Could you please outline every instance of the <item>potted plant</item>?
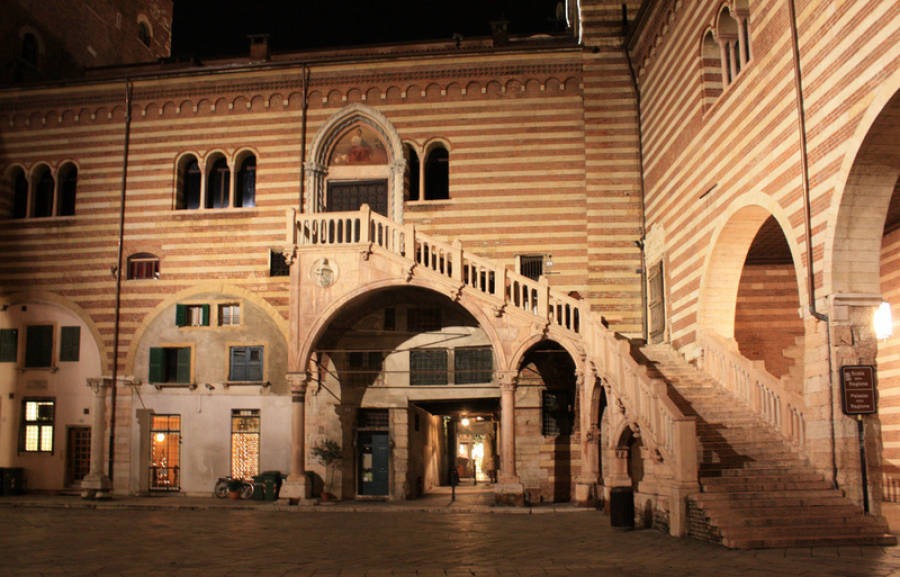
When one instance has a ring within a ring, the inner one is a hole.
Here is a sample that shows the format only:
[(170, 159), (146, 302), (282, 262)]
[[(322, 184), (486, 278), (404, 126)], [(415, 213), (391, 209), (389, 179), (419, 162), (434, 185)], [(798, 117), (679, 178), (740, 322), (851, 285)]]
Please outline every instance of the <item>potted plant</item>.
[(230, 499), (237, 500), (241, 499), (241, 494), (244, 484), (242, 479), (231, 478), (227, 483), (228, 493)]
[[(342, 459), (343, 455), (340, 445), (334, 440), (327, 439), (312, 448), (312, 454), (321, 463), (325, 466), (328, 479), (327, 487), (332, 485), (333, 481), (333, 469), (332, 465)], [(321, 496), (322, 500), (334, 499), (334, 495), (323, 488)]]

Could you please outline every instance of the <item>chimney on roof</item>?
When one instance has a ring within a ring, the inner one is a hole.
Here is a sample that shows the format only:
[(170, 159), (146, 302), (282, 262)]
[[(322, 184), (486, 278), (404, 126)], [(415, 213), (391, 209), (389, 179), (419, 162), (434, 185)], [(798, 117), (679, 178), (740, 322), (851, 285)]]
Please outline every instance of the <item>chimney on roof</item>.
[(269, 34), (253, 34), (248, 36), (250, 43), (250, 59), (254, 61), (268, 61), (270, 57), (269, 42)]
[(503, 15), (501, 17), (490, 22), (493, 43), (494, 47), (508, 45), (509, 33), (509, 21)]

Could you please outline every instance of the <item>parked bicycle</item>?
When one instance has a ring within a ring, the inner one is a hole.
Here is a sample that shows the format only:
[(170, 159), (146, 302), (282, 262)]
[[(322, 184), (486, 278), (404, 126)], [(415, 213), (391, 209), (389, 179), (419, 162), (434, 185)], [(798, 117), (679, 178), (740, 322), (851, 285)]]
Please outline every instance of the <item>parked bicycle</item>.
[(238, 492), (241, 499), (251, 499), (254, 489), (253, 484), (247, 481), (228, 476), (218, 478), (214, 489), (214, 493), (217, 498), (227, 498), (231, 492)]

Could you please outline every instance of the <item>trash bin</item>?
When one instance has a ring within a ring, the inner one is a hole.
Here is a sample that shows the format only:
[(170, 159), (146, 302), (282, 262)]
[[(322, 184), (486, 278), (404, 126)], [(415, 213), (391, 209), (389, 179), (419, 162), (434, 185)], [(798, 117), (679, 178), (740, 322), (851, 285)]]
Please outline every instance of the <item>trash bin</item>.
[(611, 526), (633, 528), (634, 526), (634, 502), (633, 489), (630, 487), (613, 487), (610, 491), (610, 496), (609, 505)]
[[(254, 477), (254, 486), (258, 480), (263, 486), (263, 499), (269, 501), (277, 500), (280, 490), (282, 482), (282, 476), (280, 471), (264, 471), (259, 475)], [(256, 493), (254, 490), (254, 498), (256, 498)]]
[(261, 476), (253, 476), (253, 487), (252, 500), (264, 500), (265, 496), (265, 485), (263, 480)]

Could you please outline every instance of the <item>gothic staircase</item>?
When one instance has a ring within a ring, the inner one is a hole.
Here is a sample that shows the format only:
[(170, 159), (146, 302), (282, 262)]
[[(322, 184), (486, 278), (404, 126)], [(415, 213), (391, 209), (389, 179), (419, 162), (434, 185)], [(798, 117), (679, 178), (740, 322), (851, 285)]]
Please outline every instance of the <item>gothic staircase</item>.
[(697, 443), (701, 492), (688, 498), (689, 533), (696, 537), (739, 549), (833, 545), (895, 545), (896, 541), (882, 518), (865, 515), (860, 507), (850, 501), (792, 448), (782, 435), (769, 427), (731, 392), (689, 363), (669, 345), (648, 345), (639, 349), (650, 372), (668, 383), (670, 396), (684, 413), (697, 418)]

